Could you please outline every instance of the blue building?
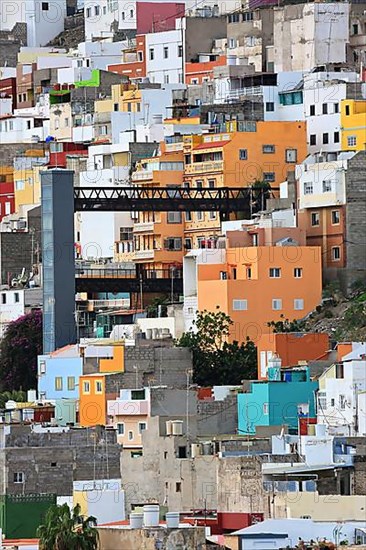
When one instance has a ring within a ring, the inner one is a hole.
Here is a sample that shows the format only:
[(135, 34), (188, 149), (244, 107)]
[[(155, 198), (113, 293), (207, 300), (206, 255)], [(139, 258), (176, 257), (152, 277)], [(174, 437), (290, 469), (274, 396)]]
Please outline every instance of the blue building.
[(291, 369), (275, 369), (269, 374), (270, 380), (252, 382), (250, 392), (238, 394), (238, 422), (239, 434), (255, 434), (257, 427), (268, 426), (278, 426), (287, 425), (290, 433), (297, 433), (300, 417), (307, 416), (311, 418), (316, 416), (316, 398), (315, 393), (318, 388), (318, 381), (311, 381), (308, 367), (300, 367)]
[(77, 345), (71, 345), (60, 349), (50, 354), (38, 356), (38, 395), (39, 399), (55, 400), (68, 399), (79, 399), (79, 378), (83, 373), (83, 359), (80, 355)]

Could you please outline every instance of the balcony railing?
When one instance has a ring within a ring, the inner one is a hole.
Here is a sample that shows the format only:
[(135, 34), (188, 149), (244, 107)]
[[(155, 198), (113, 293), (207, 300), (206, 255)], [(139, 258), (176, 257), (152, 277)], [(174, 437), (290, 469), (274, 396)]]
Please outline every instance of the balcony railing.
[(135, 223), (133, 228), (133, 232), (135, 233), (144, 232), (153, 232), (154, 228), (154, 222), (142, 222), (140, 223)]
[(166, 151), (169, 152), (182, 151), (183, 149), (183, 142), (180, 142), (176, 143), (167, 143), (166, 146)]
[(154, 259), (155, 250), (141, 250), (139, 251), (135, 251), (134, 256), (135, 260), (143, 260)]
[(140, 171), (132, 174), (132, 180), (135, 181), (140, 181), (149, 180), (153, 178), (153, 172), (151, 171)]
[(146, 400), (115, 400), (107, 402), (107, 412), (108, 416), (143, 415), (147, 415), (149, 412), (149, 402)]
[(111, 300), (105, 299), (107, 300), (89, 300), (88, 303), (91, 307), (92, 309), (109, 308), (124, 308), (126, 309), (130, 307), (130, 300), (128, 299), (117, 299)]
[[(187, 165), (186, 164), (185, 170), (187, 174), (192, 174), (208, 172), (215, 172), (223, 170), (223, 161), (212, 161), (210, 162), (199, 162)], [(207, 146), (209, 149), (210, 145), (208, 142)]]

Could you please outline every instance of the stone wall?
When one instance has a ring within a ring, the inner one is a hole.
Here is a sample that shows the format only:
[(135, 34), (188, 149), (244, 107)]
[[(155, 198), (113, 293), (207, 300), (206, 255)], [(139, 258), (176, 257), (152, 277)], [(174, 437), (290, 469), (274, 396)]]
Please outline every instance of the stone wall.
[(237, 396), (233, 394), (222, 401), (198, 401), (197, 414), (198, 414), (197, 423), (198, 435), (200, 436), (220, 434), (237, 434), (238, 419)]
[(180, 548), (187, 550), (206, 550), (206, 545), (205, 528), (201, 527), (178, 529), (168, 529), (164, 527), (151, 528), (147, 529), (114, 529), (99, 527), (98, 530), (100, 537), (100, 550), (108, 550), (120, 548), (124, 550), (135, 550), (139, 549), (150, 550), (155, 550), (158, 548), (161, 550), (176, 550)]

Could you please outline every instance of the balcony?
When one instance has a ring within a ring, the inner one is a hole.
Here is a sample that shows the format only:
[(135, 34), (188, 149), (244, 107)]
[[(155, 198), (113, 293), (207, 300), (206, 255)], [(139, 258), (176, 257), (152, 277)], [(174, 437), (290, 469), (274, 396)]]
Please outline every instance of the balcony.
[(115, 400), (107, 402), (107, 412), (108, 416), (123, 416), (148, 415), (149, 411), (149, 401), (145, 400)]
[(130, 307), (130, 299), (117, 299), (111, 300), (105, 299), (107, 300), (88, 300), (88, 310), (90, 311), (102, 309), (110, 309), (114, 308), (127, 309)]
[(165, 147), (167, 152), (170, 152), (183, 151), (183, 142), (178, 142), (176, 143), (167, 143)]
[(139, 223), (135, 223), (133, 228), (133, 232), (136, 233), (152, 233), (154, 229), (154, 222), (143, 222)]
[(152, 260), (154, 259), (155, 251), (153, 250), (141, 250), (139, 251), (135, 251), (134, 256), (134, 260)]
[(143, 181), (152, 180), (153, 176), (153, 172), (151, 171), (144, 171), (146, 170), (142, 171), (134, 172), (132, 175), (132, 181)]
[[(223, 161), (211, 161), (209, 162), (199, 162), (187, 165), (186, 164), (185, 170), (186, 174), (208, 173), (211, 172), (219, 172), (223, 171)], [(208, 142), (208, 148), (211, 146)]]

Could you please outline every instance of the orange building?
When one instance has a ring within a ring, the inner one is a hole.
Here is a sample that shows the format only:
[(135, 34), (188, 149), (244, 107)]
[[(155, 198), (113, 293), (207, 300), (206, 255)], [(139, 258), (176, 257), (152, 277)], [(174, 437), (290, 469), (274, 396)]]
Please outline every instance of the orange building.
[(119, 385), (116, 382), (116, 375), (112, 373), (95, 373), (79, 377), (79, 421), (81, 426), (85, 427), (90, 426), (103, 425), (107, 425), (107, 401), (115, 399), (117, 395), (116, 387)]
[[(184, 252), (183, 243), (184, 230), (182, 212), (140, 212), (134, 224), (133, 230), (134, 236), (134, 262), (143, 266), (144, 269), (153, 270), (169, 269), (175, 267), (181, 267)], [(181, 187), (183, 182), (183, 151), (167, 151), (162, 143), (161, 155), (141, 161), (132, 177), (133, 183), (141, 186), (170, 188)]]
[(129, 49), (123, 50), (122, 55), (123, 55), (121, 63), (109, 65), (107, 70), (119, 74), (124, 75), (131, 79), (138, 78), (142, 78), (146, 76), (146, 67), (145, 44), (145, 35), (138, 35), (136, 38), (136, 47)]
[(206, 58), (217, 57), (213, 60), (203, 60), (199, 62), (189, 62), (185, 63), (185, 80), (186, 84), (197, 85), (201, 85), (205, 82), (213, 80), (214, 74), (214, 67), (226, 66), (226, 56), (224, 55), (219, 56), (211, 55), (207, 55)]
[[(322, 293), (320, 248), (304, 246), (305, 234), (301, 235), (298, 229), (273, 229), (273, 242), (266, 246), (257, 246), (249, 243), (253, 237), (249, 231), (227, 233), (226, 250), (222, 250), (222, 259), (216, 263), (201, 262), (197, 267), (197, 302), (198, 310), (216, 311), (217, 307), (233, 319), (229, 340), (243, 342), (248, 337), (257, 343), (262, 335), (272, 332), (266, 323), (287, 318), (291, 320), (303, 318), (321, 302)], [(288, 239), (293, 233), (292, 242)]]
[[(185, 162), (184, 186), (192, 188), (241, 187), (248, 187), (257, 180), (268, 182), (273, 187), (278, 187), (280, 183), (286, 180), (288, 172), (295, 171), (295, 165), (306, 157), (306, 127), (304, 122), (277, 122), (267, 121), (263, 122), (245, 121), (241, 122), (233, 121), (227, 124), (227, 132), (218, 134), (209, 134), (198, 136), (185, 136), (183, 141)], [(219, 216), (213, 212), (188, 212), (185, 216), (185, 236), (187, 247), (199, 248), (202, 241), (214, 240), (220, 233), (220, 223)]]
[(272, 333), (270, 334), (263, 334), (257, 342), (258, 370), (258, 379), (266, 379), (268, 362), (272, 357), (276, 356), (281, 359), (281, 367), (290, 367), (295, 366), (302, 362), (321, 359), (325, 359), (329, 350), (329, 336), (325, 333)]

